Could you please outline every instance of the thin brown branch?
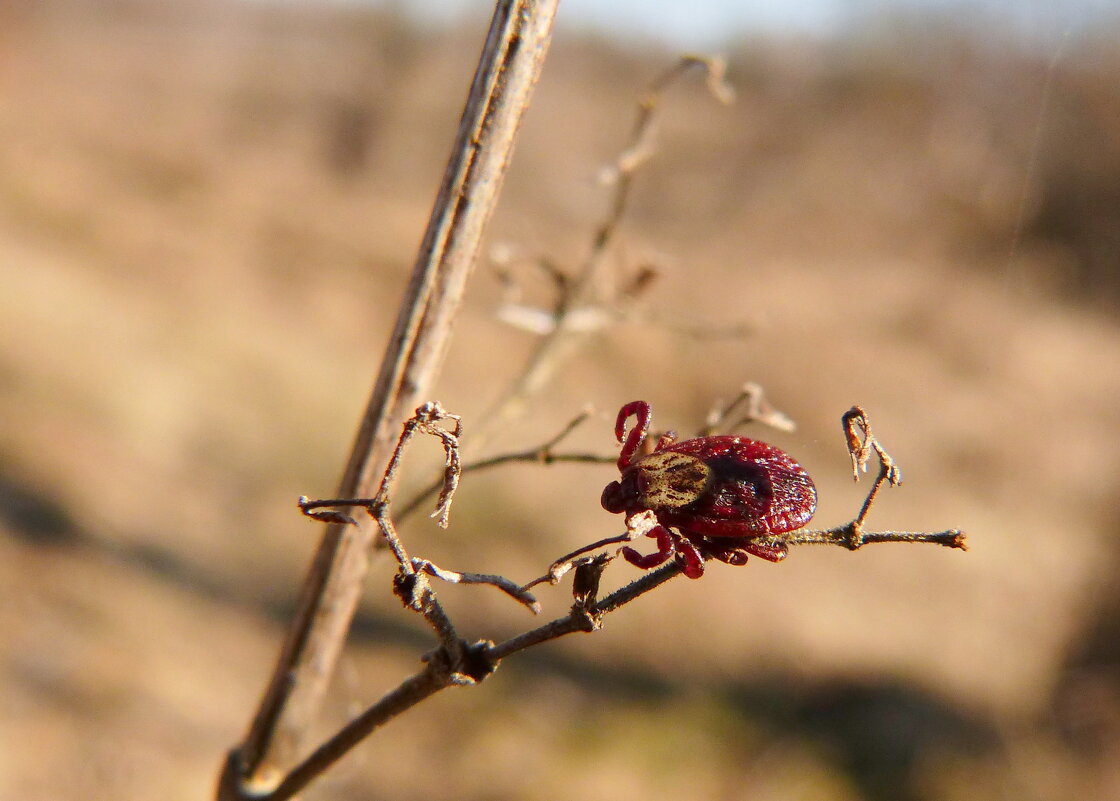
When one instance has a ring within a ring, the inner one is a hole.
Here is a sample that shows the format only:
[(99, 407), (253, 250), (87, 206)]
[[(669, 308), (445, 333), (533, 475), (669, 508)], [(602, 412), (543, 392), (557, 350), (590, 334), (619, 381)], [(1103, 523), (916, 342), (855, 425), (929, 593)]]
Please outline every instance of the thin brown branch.
[(581, 559), (584, 555), (608, 546), (632, 541), (632, 536), (628, 533), (605, 538), (579, 548), (559, 558), (552, 563), (545, 574), (532, 580), (520, 588), (526, 591), (535, 586), (547, 583), (556, 584), (570, 570), (579, 566)]
[[(429, 656), (426, 668), (407, 679), (322, 744), (289, 772), (271, 791), (260, 793), (249, 793), (235, 797), (247, 801), (286, 801), (297, 794), (378, 728), (443, 689), (463, 682), (462, 674), (454, 671), (446, 654), (438, 651)], [(222, 783), (226, 785), (237, 779), (238, 755), (234, 750), (227, 761)]]
[(413, 565), (417, 571), (424, 572), (445, 582), (459, 584), (486, 584), (497, 588), (524, 605), (535, 614), (539, 614), (541, 610), (539, 602), (527, 591), (529, 587), (522, 587), (505, 577), (495, 574), (470, 573), (445, 569), (438, 566), (427, 560), (421, 559), (413, 559)]
[[(490, 659), (497, 661), (519, 651), (571, 633), (590, 630), (585, 615), (573, 613), (488, 648), (486, 652)], [(598, 620), (680, 574), (681, 566), (675, 561), (640, 577), (594, 604), (589, 611), (591, 618)]]
[(815, 544), (830, 544), (856, 550), (866, 544), (888, 542), (919, 542), (937, 544), (954, 549), (967, 550), (966, 535), (957, 529), (934, 532), (891, 531), (869, 532), (864, 530), (864, 523), (883, 486), (897, 486), (901, 484), (901, 471), (894, 459), (887, 453), (872, 432), (869, 417), (861, 406), (853, 406), (842, 418), (842, 426), (852, 463), (854, 479), (858, 482), (861, 472), (866, 472), (872, 452), (878, 457), (879, 471), (855, 518), (845, 525), (823, 530), (800, 530), (768, 538), (765, 542), (784, 545)]
[[(545, 465), (560, 462), (567, 462), (593, 464), (613, 464), (618, 457), (587, 453), (543, 453), (537, 450), (503, 454), (468, 464), (463, 466), (463, 473), (475, 472), (511, 463), (535, 463)], [(424, 505), (441, 487), (440, 482), (434, 482), (419, 493), (404, 506), (399, 514), (400, 520), (408, 517)]]
[[(765, 392), (761, 385), (755, 382), (745, 382), (737, 395), (726, 405), (716, 407), (709, 415), (698, 436), (708, 436), (719, 430), (732, 430), (750, 423), (758, 422), (781, 431), (791, 432), (796, 429), (796, 424), (790, 417), (774, 407), (766, 397)], [(733, 422), (729, 422), (744, 403), (747, 409)]]
[(734, 94), (724, 80), (725, 66), (723, 60), (686, 56), (654, 81), (640, 100), (629, 142), (611, 167), (604, 171), (604, 181), (613, 187), (607, 213), (593, 235), (590, 251), (575, 279), (564, 282), (565, 293), (556, 304), (557, 311), (550, 329), (540, 340), (521, 373), (486, 418), (483, 425), (472, 430), (471, 441), (476, 446), (509, 422), (523, 413), (530, 399), (540, 392), (561, 366), (568, 361), (593, 337), (602, 333), (604, 325), (586, 325), (589, 317), (608, 320), (624, 315), (626, 310), (649, 286), (656, 272), (644, 265), (633, 279), (616, 281), (615, 296), (606, 302), (601, 298), (610, 245), (616, 236), (629, 203), (635, 171), (656, 152), (654, 140), (664, 92), (683, 75), (698, 68), (704, 71), (707, 86), (719, 102), (730, 102)]
[[(451, 325), (509, 163), (517, 130), (544, 61), (559, 0), (498, 0), (450, 159), (397, 321), (338, 492), (343, 497), (368, 495), (374, 477), (389, 454), (392, 428), (420, 398), (429, 393), (447, 347)], [(237, 770), (223, 775), (218, 798), (239, 798), (244, 785), (265, 781), (292, 763), (319, 710), (363, 586), (374, 529), (369, 524), (354, 528), (334, 522), (327, 526), (302, 591), (297, 612), (259, 708), (242, 745), (236, 750)]]
[(626, 522), (627, 531), (623, 534), (605, 538), (577, 549), (553, 561), (545, 574), (525, 584), (521, 589), (525, 591), (543, 583), (556, 584), (567, 572), (599, 557), (588, 557), (584, 555), (611, 545), (630, 542), (646, 534), (659, 524), (654, 512), (648, 510), (627, 517)]
[(961, 550), (967, 550), (966, 535), (961, 531), (955, 529), (937, 532), (885, 531), (867, 532), (853, 522), (838, 527), (822, 530), (801, 530), (778, 536), (765, 541), (790, 545), (817, 544), (836, 545), (854, 551), (867, 544), (890, 542), (930, 543)]
[[(670, 564), (643, 576), (596, 603), (584, 608), (577, 603), (569, 614), (496, 645), (483, 641), (469, 646), (462, 642), (459, 657), (451, 657), (443, 647), (427, 656), (427, 668), (407, 679), (332, 736), (297, 766), (270, 792), (235, 797), (248, 801), (285, 801), (304, 788), (378, 728), (432, 695), (451, 686), (477, 683), (494, 671), (503, 658), (528, 648), (569, 634), (596, 630), (603, 617), (678, 575), (681, 571), (678, 565)], [(232, 752), (225, 769), (231, 777), (236, 775), (237, 754)]]
[[(555, 462), (567, 462), (613, 464), (618, 457), (584, 453), (556, 453), (552, 450), (556, 447), (593, 413), (591, 409), (584, 409), (549, 440), (536, 447), (522, 451), (503, 454), (467, 464), (462, 466), (462, 473), (479, 471), (510, 463), (521, 462), (544, 464), (551, 464)], [(436, 481), (424, 489), (402, 507), (402, 511), (398, 515), (398, 519), (406, 518), (418, 509), (443, 486), (442, 481)]]
[[(440, 525), (446, 527), (452, 501), (462, 470), (459, 449), (462, 426), (461, 418), (442, 409), (438, 402), (428, 402), (419, 407), (403, 427), (376, 494), (373, 498), (348, 498), (311, 501), (301, 496), (298, 505), (303, 514), (314, 519), (358, 525), (353, 518), (338, 511), (339, 508), (362, 507), (376, 521), (383, 538), (399, 564), (394, 586), (395, 592), (405, 605), (424, 616), (436, 631), (448, 652), (454, 655), (459, 645), (452, 625), (427, 581), (426, 576), (432, 576), (449, 583), (488, 584), (500, 589), (536, 613), (541, 610), (537, 601), (528, 591), (507, 578), (492, 574), (468, 573), (444, 569), (425, 559), (410, 557), (396, 530), (390, 511), (393, 488), (405, 448), (417, 432), (425, 433), (440, 439), (446, 454), (444, 476), (436, 487), (442, 487), (436, 512)], [(450, 431), (439, 424), (453, 422), (453, 427)]]
[(293, 769), (275, 789), (265, 797), (269, 801), (285, 801), (304, 789), (307, 785), (378, 728), (452, 683), (446, 670), (433, 669), (430, 662), (429, 667), (411, 677), (356, 718), (312, 753), (307, 759)]
[[(394, 589), (406, 605), (426, 617), (440, 640), (440, 647), (427, 656), (427, 668), (409, 678), (334, 735), (290, 772), (272, 792), (254, 797), (268, 801), (284, 801), (300, 790), (377, 728), (433, 694), (449, 686), (478, 683), (493, 672), (504, 657), (575, 632), (598, 631), (605, 616), (683, 572), (683, 562), (679, 559), (646, 574), (602, 599), (597, 599), (600, 577), (614, 558), (612, 554), (584, 555), (592, 551), (636, 538), (657, 524), (656, 514), (650, 510), (627, 519), (627, 533), (588, 545), (555, 561), (546, 575), (521, 588), (502, 576), (448, 572), (423, 559), (409, 558), (390, 517), (391, 489), (406, 442), (418, 431), (440, 437), (448, 454), (444, 487), (451, 486), (461, 469), (457, 456), (461, 429), (459, 419), (431, 403), (418, 408), (415, 416), (406, 422), (375, 498), (300, 502), (303, 512), (314, 517), (339, 514), (334, 506), (362, 506), (374, 517), (400, 563)], [(572, 589), (574, 601), (568, 614), (495, 645), (483, 640), (471, 646), (459, 638), (428, 583), (428, 575), (458, 583), (489, 583), (525, 602), (528, 587), (548, 581), (554, 584), (573, 567), (576, 571)], [(863, 523), (881, 486), (898, 483), (898, 467), (874, 437), (866, 413), (856, 406), (842, 417), (846, 440), (857, 476), (875, 452), (881, 468), (856, 518), (850, 523), (827, 530), (800, 530), (766, 539), (774, 545), (831, 544), (854, 550), (874, 542), (926, 542), (965, 550), (964, 534), (957, 530), (938, 532), (863, 532)], [(748, 386), (742, 395), (716, 413), (712, 422), (725, 421), (742, 402), (752, 397), (756, 407), (760, 396)], [(545, 451), (560, 442), (581, 421), (579, 417), (539, 448)], [(236, 777), (238, 759), (235, 751), (227, 762), (226, 775)], [(456, 425), (451, 432), (436, 423), (452, 419)], [(441, 507), (450, 504), (450, 492)]]

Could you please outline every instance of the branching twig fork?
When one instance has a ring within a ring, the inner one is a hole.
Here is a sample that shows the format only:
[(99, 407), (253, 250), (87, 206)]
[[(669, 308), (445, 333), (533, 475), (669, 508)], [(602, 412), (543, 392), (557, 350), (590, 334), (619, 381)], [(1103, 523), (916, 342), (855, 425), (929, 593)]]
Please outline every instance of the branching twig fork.
[[(462, 675), (452, 671), (452, 659), (442, 647), (427, 656), (425, 667), (405, 680), (328, 739), (290, 772), (285, 779), (270, 792), (253, 796), (253, 801), (284, 801), (300, 791), (379, 727), (443, 689), (464, 683)], [(681, 571), (677, 564), (670, 564), (643, 576), (583, 610), (574, 608), (569, 614), (498, 644), (482, 641), (469, 647), (471, 658), (485, 669), (480, 678), (495, 668), (501, 659), (523, 650), (568, 634), (592, 630), (600, 618), (678, 575)]]
[[(734, 93), (724, 79), (725, 64), (722, 60), (688, 55), (683, 57), (655, 80), (640, 100), (629, 143), (607, 172), (612, 191), (606, 216), (595, 231), (589, 253), (575, 278), (564, 283), (553, 328), (537, 343), (524, 368), (480, 426), (474, 427), (470, 435), (473, 446), (477, 448), (495, 432), (523, 413), (530, 399), (539, 393), (556, 372), (598, 329), (585, 330), (578, 324), (582, 308), (602, 303), (596, 296), (608, 262), (609, 246), (616, 236), (630, 199), (634, 172), (655, 153), (654, 134), (664, 92), (685, 73), (699, 69), (704, 71), (706, 85), (713, 96), (725, 104), (732, 101)], [(654, 275), (651, 269), (643, 269), (624, 286), (617, 286), (614, 311), (621, 312), (646, 289)]]
[[(616, 557), (608, 553), (583, 555), (643, 534), (658, 521), (651, 511), (646, 526), (628, 520), (628, 534), (592, 543), (554, 562), (548, 573), (520, 588), (504, 577), (443, 570), (424, 559), (410, 557), (398, 535), (390, 514), (391, 490), (405, 445), (418, 430), (440, 438), (448, 455), (438, 513), (444, 523), (462, 467), (458, 455), (461, 420), (432, 402), (422, 405), (406, 423), (375, 496), (368, 499), (299, 500), (301, 511), (312, 517), (356, 526), (356, 522), (337, 507), (364, 507), (376, 521), (399, 565), (393, 588), (405, 605), (423, 616), (433, 628), (440, 644), (424, 658), (426, 665), (337, 732), (299, 764), (271, 792), (256, 796), (257, 801), (283, 801), (296, 793), (384, 723), (449, 686), (475, 684), (494, 672), (503, 658), (568, 634), (599, 630), (603, 617), (683, 572), (685, 562), (678, 560), (644, 575), (601, 600), (597, 599), (600, 577), (605, 567)], [(486, 583), (497, 586), (538, 612), (539, 608), (527, 589), (538, 584), (555, 583), (574, 567), (573, 602), (568, 614), (497, 644), (484, 640), (470, 644), (459, 637), (427, 580), (428, 575), (455, 582)], [(958, 531), (936, 532), (865, 532), (862, 526), (881, 487), (900, 483), (899, 467), (871, 433), (870, 421), (860, 407), (854, 407), (843, 416), (844, 432), (856, 479), (875, 453), (881, 468), (857, 516), (848, 524), (825, 530), (798, 530), (775, 535), (774, 544), (834, 544), (854, 550), (869, 542), (930, 542), (964, 550), (964, 535)], [(579, 417), (541, 447), (543, 451), (557, 444), (579, 421)], [(726, 418), (742, 398), (721, 410)], [(436, 424), (447, 420), (454, 423), (451, 431)], [(227, 771), (237, 768), (231, 757)]]

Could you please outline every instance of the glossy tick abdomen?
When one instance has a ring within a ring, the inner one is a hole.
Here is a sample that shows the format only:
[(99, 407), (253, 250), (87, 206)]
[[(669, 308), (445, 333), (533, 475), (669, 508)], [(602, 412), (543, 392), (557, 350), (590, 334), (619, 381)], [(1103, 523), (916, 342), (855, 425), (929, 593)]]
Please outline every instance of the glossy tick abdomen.
[[(765, 537), (798, 529), (808, 523), (816, 510), (816, 490), (811, 478), (792, 457), (771, 445), (743, 437), (727, 435), (702, 437), (675, 443), (669, 436), (661, 439), (651, 454), (636, 456), (648, 433), (652, 412), (645, 401), (635, 401), (621, 407), (614, 431), (622, 446), (618, 462), (621, 477), (604, 488), (601, 504), (608, 512), (625, 514), (628, 520), (639, 513), (653, 511), (659, 525), (647, 534), (658, 542), (658, 551), (644, 556), (629, 548), (622, 549), (627, 560), (641, 568), (653, 567), (675, 554), (683, 563), (685, 575), (695, 578), (703, 573), (702, 558), (713, 558), (733, 564), (743, 564), (750, 553), (775, 562), (787, 555), (785, 545), (765, 541)], [(638, 423), (626, 434), (625, 425), (632, 415)]]
[(686, 454), (698, 458), (711, 471), (708, 486), (694, 501), (678, 509), (654, 509), (663, 524), (700, 531), (709, 536), (760, 536), (794, 530), (807, 524), (816, 510), (816, 490), (811, 478), (788, 454), (763, 442), (735, 436), (712, 436), (672, 444), (663, 451)]

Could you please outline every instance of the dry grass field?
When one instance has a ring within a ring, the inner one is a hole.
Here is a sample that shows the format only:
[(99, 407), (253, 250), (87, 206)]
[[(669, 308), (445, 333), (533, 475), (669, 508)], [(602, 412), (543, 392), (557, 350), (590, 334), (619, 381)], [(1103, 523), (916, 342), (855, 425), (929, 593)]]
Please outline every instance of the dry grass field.
[[(795, 433), (750, 431), (796, 455), (818, 481), (822, 527), (850, 520), (863, 495), (852, 483), (838, 419), (853, 403), (863, 404), (906, 478), (872, 513), (875, 527), (968, 531), (970, 552), (915, 545), (798, 549), (783, 564), (713, 565), (701, 581), (676, 580), (608, 619), (603, 631), (546, 645), (510, 660), (483, 686), (444, 693), (372, 737), (305, 794), (307, 799), (739, 799), (755, 801), (1105, 801), (1120, 797), (1120, 86), (1119, 30), (1067, 40), (1060, 55), (992, 39), (993, 29), (897, 19), (854, 39), (743, 42), (728, 54), (738, 102), (724, 107), (686, 80), (666, 96), (657, 157), (642, 170), (609, 258), (621, 276), (651, 264), (658, 277), (634, 309), (559, 368), (546, 393), (466, 459), (540, 444), (588, 403), (599, 412), (570, 438), (570, 450), (613, 454), (613, 411), (636, 397), (652, 402), (657, 426), (694, 430), (713, 403), (753, 379), (800, 425)], [(271, 668), (320, 529), (296, 513), (297, 495), (328, 496), (336, 485), (438, 182), (486, 24), (431, 33), (389, 16), (310, 5), (54, 1), (0, 6), (0, 799), (208, 799), (225, 751), (242, 737)], [(650, 47), (625, 50), (562, 33), (545, 68), (488, 242), (523, 255), (513, 272), (525, 302), (548, 304), (551, 286), (531, 264), (539, 256), (569, 271), (585, 260), (609, 195), (596, 177), (625, 144), (638, 95), (676, 56)], [(403, 529), (413, 550), (445, 565), (530, 579), (561, 553), (619, 530), (597, 501), (611, 466), (521, 464), (465, 478), (447, 532), (418, 518)], [(488, 259), (475, 271), (437, 398), (478, 428), (518, 374), (535, 337), (497, 319), (507, 292)], [(429, 635), (389, 594), (390, 565), (377, 563), (322, 721), (325, 734), (415, 669)], [(488, 588), (440, 590), (467, 636), (501, 638), (530, 626), (527, 612)], [(542, 590), (546, 614), (564, 614), (566, 589)], [(604, 577), (614, 587), (637, 573), (618, 563)], [(405, 463), (417, 481), (428, 476), (421, 456)]]

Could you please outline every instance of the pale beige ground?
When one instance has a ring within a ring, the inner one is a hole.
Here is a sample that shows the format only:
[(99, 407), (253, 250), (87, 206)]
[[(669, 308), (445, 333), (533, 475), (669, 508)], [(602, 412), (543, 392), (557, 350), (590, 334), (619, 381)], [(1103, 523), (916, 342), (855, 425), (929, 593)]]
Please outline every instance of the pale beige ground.
[[(1120, 358), (1116, 279), (1120, 165), (1120, 56), (1082, 42), (1050, 73), (1047, 54), (977, 54), (960, 36), (931, 26), (924, 47), (755, 43), (731, 59), (740, 102), (721, 108), (689, 82), (670, 94), (658, 158), (641, 176), (613, 257), (624, 272), (652, 262), (661, 274), (638, 313), (564, 367), (542, 401), (488, 446), (493, 451), (539, 443), (588, 402), (601, 412), (572, 438), (571, 448), (610, 453), (613, 410), (636, 397), (654, 403), (656, 424), (687, 431), (744, 380), (757, 380), (801, 426), (795, 434), (758, 433), (801, 458), (820, 484), (820, 525), (844, 522), (858, 506), (837, 421), (852, 402), (864, 405), (907, 478), (872, 517), (880, 528), (966, 529), (968, 554), (922, 546), (797, 550), (784, 565), (713, 566), (701, 582), (679, 580), (607, 621), (604, 632), (547, 646), (507, 665), (482, 688), (447, 693), (365, 744), (306, 797), (433, 799), (1111, 799), (1120, 796), (1120, 657), (1116, 654)], [(272, 663), (318, 530), (295, 513), (295, 497), (329, 493), (337, 478), (430, 203), (480, 39), (481, 25), (452, 35), (409, 31), (390, 20), (320, 13), (262, 14), (221, 2), (160, 11), (53, 3), (16, 9), (0, 22), (0, 675), (0, 799), (206, 799), (224, 751), (242, 735)], [(583, 259), (607, 198), (595, 175), (624, 143), (638, 92), (673, 58), (560, 39), (536, 97), (491, 238), (569, 268)], [(618, 528), (597, 504), (609, 467), (526, 466), (466, 480), (447, 533), (423, 523), (408, 531), (413, 549), (450, 566), (532, 577), (554, 556)], [(485, 265), (477, 271), (438, 396), (471, 427), (502, 394), (533, 340), (494, 319), (501, 288)], [(425, 636), (391, 599), (386, 564), (372, 575), (362, 624), (343, 664), (324, 727), (337, 724), (415, 667)], [(448, 589), (444, 596), (471, 636), (504, 637), (530, 624), (524, 612), (486, 589)], [(547, 288), (528, 266), (519, 271), (529, 299), (547, 299)], [(746, 326), (751, 334), (713, 339), (679, 331)], [(1045, 226), (1068, 210), (1080, 239)], [(560, 588), (541, 593), (548, 613), (566, 608)], [(634, 573), (620, 564), (607, 574), (615, 585)]]

